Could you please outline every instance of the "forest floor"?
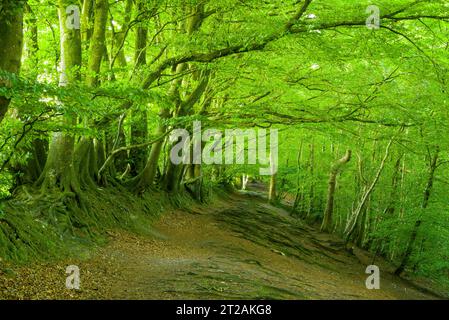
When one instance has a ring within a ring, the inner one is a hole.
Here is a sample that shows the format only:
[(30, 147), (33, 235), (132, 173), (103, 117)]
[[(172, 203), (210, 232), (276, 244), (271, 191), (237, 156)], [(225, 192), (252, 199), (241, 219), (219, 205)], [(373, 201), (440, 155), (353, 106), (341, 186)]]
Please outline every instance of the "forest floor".
[[(187, 211), (179, 210), (164, 214), (152, 228), (152, 236), (138, 236), (122, 231), (110, 231), (110, 242), (105, 246), (96, 248), (87, 257), (4, 270), (0, 274), (0, 298), (7, 299), (434, 299), (439, 297), (391, 274), (392, 268), (385, 261), (375, 260), (381, 271), (381, 290), (368, 290), (365, 285), (366, 278), (365, 269), (373, 262), (367, 253), (357, 249), (352, 254), (345, 250), (344, 244), (338, 237), (322, 233), (290, 216), (287, 211), (270, 205), (254, 192), (233, 194), (226, 199), (218, 200), (206, 207), (200, 206)], [(65, 270), (67, 265), (76, 265), (80, 268), (81, 290), (69, 290), (65, 288), (66, 275)]]

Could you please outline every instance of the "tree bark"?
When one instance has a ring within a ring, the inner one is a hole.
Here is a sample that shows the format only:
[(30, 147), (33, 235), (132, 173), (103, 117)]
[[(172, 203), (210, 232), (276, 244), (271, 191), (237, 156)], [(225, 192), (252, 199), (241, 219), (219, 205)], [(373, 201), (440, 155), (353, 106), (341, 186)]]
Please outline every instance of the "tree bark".
[[(88, 67), (86, 81), (87, 86), (94, 88), (99, 85), (99, 74), (105, 49), (105, 40), (106, 26), (108, 15), (108, 0), (96, 0), (94, 10), (94, 22), (88, 61)], [(97, 149), (95, 148), (94, 139), (90, 137), (82, 137), (76, 146), (74, 154), (74, 168), (80, 181), (81, 186), (86, 187), (95, 188), (98, 177), (98, 158)], [(88, 127), (91, 123), (90, 119), (84, 119), (84, 124)]]
[[(57, 187), (63, 191), (72, 192), (79, 192), (80, 188), (78, 176), (75, 172), (73, 160), (74, 148), (75, 141), (73, 137), (62, 132), (53, 133), (46, 164), (41, 176), (37, 182), (38, 185), (42, 185), (42, 189)], [(67, 17), (66, 8), (73, 3), (69, 0), (59, 0), (58, 5), (61, 35), (61, 64), (60, 85), (63, 86), (80, 81), (80, 69), (82, 60), (81, 53), (81, 34), (79, 29), (75, 28), (68, 28), (66, 23)], [(61, 120), (71, 125), (75, 123), (74, 117), (71, 118), (65, 117)]]
[(272, 158), (276, 155), (273, 155), (270, 151), (270, 165), (272, 169), (271, 172), (269, 190), (268, 198), (269, 202), (274, 203), (276, 200), (277, 202), (277, 193), (276, 186), (277, 174), (278, 173), (274, 172), (274, 159)]
[(241, 190), (245, 191), (246, 189), (247, 191), (247, 184), (249, 180), (249, 175), (245, 174), (243, 174), (242, 177), (242, 183)]
[[(134, 59), (136, 67), (143, 66), (147, 63), (146, 61), (147, 49), (146, 51), (147, 41), (148, 29), (141, 24), (137, 28), (136, 32), (135, 43), (135, 48)], [(142, 14), (145, 9), (145, 5), (144, 1), (139, 0), (137, 5), (138, 9), (138, 15), (142, 15)]]
[(94, 28), (91, 40), (89, 60), (88, 64), (87, 85), (91, 87), (97, 87), (99, 80), (99, 74), (101, 66), (102, 59), (104, 55), (105, 47), (105, 38), (106, 26), (108, 15), (108, 0), (96, 0), (95, 4), (94, 13), (95, 20), (94, 24)]
[[(198, 102), (204, 93), (207, 87), (209, 79), (209, 70), (203, 73), (199, 73), (198, 79), (199, 83), (189, 96), (183, 102), (179, 95), (179, 103), (176, 107), (173, 117), (180, 117), (189, 115), (194, 113), (193, 110), (194, 105)], [(168, 192), (177, 192), (182, 181), (184, 169), (184, 165), (180, 164), (176, 165), (170, 162), (169, 162), (167, 166), (166, 172), (164, 177), (163, 186)], [(190, 9), (192, 14), (185, 24), (184, 29), (188, 36), (192, 36), (194, 32), (198, 31), (201, 26), (203, 20), (204, 4), (199, 4)], [(194, 187), (196, 191), (201, 189), (202, 183), (200, 175)], [(187, 87), (194, 81), (188, 81), (186, 80), (181, 84)], [(189, 64), (185, 64), (185, 69), (190, 68)], [(201, 171), (201, 168), (196, 168), (195, 164), (194, 169)], [(195, 75), (194, 73), (191, 80), (195, 80)], [(202, 143), (201, 150), (203, 149), (204, 143)], [(196, 194), (195, 197), (199, 200), (197, 196)]]
[(81, 17), (81, 38), (83, 43), (84, 41), (85, 45), (85, 49), (88, 49), (90, 41), (92, 34), (91, 18), (94, 5), (94, 0), (84, 0), (83, 3)]
[[(40, 176), (45, 165), (46, 157), (48, 149), (48, 139), (34, 138), (30, 146), (24, 146), (22, 151), (31, 155), (24, 164), (18, 164), (15, 170), (21, 173), (17, 175), (17, 185), (28, 184), (34, 183)], [(28, 70), (32, 70), (40, 62), (37, 54), (39, 49), (38, 40), (38, 29), (36, 16), (29, 5), (25, 3), (24, 12), (24, 18), (26, 26), (29, 30), (30, 35), (26, 42), (26, 65), (22, 66)], [(22, 110), (18, 110), (19, 117), (23, 118), (22, 114)]]
[(111, 59), (109, 68), (112, 73), (116, 62), (118, 62), (119, 67), (126, 67), (127, 63), (125, 55), (124, 45), (126, 38), (129, 33), (130, 24), (132, 11), (134, 3), (133, 0), (126, 0), (125, 9), (125, 15), (123, 23), (121, 30), (113, 35), (113, 44), (114, 50), (111, 49)]
[(310, 151), (309, 158), (309, 170), (310, 176), (309, 199), (308, 210), (307, 208), (306, 218), (310, 217), (311, 214), (314, 208), (315, 200), (315, 178), (314, 174), (315, 160), (315, 146), (313, 140), (312, 142), (309, 146)]
[(297, 164), (296, 162), (297, 168), (296, 191), (296, 193), (295, 198), (292, 209), (293, 211), (297, 211), (298, 209), (299, 204), (300, 204), (304, 197), (302, 192), (303, 186), (300, 185), (301, 181), (300, 180), (301, 166), (301, 162), (303, 150), (303, 140), (301, 140), (297, 155)]
[[(422, 224), (422, 219), (418, 219), (415, 223), (414, 227), (411, 234), (404, 254), (401, 262), (399, 266), (395, 271), (395, 275), (400, 275), (405, 269), (408, 263), (413, 252), (414, 247), (418, 234), (418, 232)], [(435, 172), (438, 166), (438, 162), (440, 150), (438, 146), (431, 161), (429, 169), (429, 173), (425, 189), (424, 190), (423, 201), (421, 207), (424, 211), (427, 208), (433, 186), (434, 180)]]
[[(142, 193), (146, 189), (152, 185), (156, 176), (159, 160), (160, 154), (165, 140), (161, 140), (152, 145), (151, 149), (150, 154), (144, 169), (136, 178), (134, 189), (136, 193)], [(160, 113), (161, 122), (158, 126), (157, 130), (156, 135), (161, 135), (165, 134), (167, 130), (167, 126), (164, 122), (169, 116), (169, 110), (164, 108)]]
[(325, 210), (321, 227), (321, 231), (332, 232), (332, 223), (334, 204), (334, 198), (337, 176), (341, 171), (344, 165), (348, 163), (351, 159), (351, 154), (352, 154), (351, 150), (347, 150), (345, 155), (332, 166), (330, 175), (328, 183), (328, 194), (326, 208)]
[[(5, 71), (9, 73), (17, 74), (20, 70), (23, 44), (23, 13), (25, 1), (19, 0), (4, 0), (2, 3), (2, 9), (0, 13), (0, 71)], [(10, 98), (0, 95), (0, 123), (2, 122), (10, 104)], [(0, 87), (10, 86), (9, 80), (0, 78)]]
[(390, 153), (390, 149), (394, 139), (391, 139), (388, 144), (385, 153), (378, 170), (371, 184), (363, 195), (356, 209), (352, 214), (349, 219), (345, 229), (345, 237), (348, 242), (351, 237), (362, 213), (363, 213), (366, 204), (370, 196), (377, 184), (379, 180), (385, 166), (386, 161)]
[[(143, 143), (148, 139), (148, 120), (147, 109), (142, 110), (133, 110), (132, 113), (131, 138), (131, 144), (135, 145)], [(135, 66), (137, 69), (146, 65), (146, 56), (147, 36), (148, 32), (146, 27), (139, 25), (136, 31), (135, 48), (134, 56)], [(144, 169), (148, 154), (148, 148), (132, 149), (130, 153), (131, 165), (131, 174), (135, 176)], [(144, 3), (139, 0), (138, 7), (138, 16), (142, 15), (144, 8)]]

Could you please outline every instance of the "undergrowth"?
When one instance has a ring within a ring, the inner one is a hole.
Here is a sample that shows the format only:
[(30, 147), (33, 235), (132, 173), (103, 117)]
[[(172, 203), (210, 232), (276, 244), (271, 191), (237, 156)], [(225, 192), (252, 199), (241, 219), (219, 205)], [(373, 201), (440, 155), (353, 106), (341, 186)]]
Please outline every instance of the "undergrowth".
[(189, 196), (182, 194), (172, 196), (166, 193), (157, 191), (149, 192), (140, 196), (136, 196), (125, 189), (114, 186), (114, 188), (108, 188), (84, 191), (79, 197), (71, 194), (50, 193), (43, 195), (25, 188), (18, 190), (12, 199), (0, 202), (0, 262), (19, 264), (24, 264), (34, 261), (52, 260), (79, 255), (96, 245), (101, 245), (107, 242), (108, 231), (115, 229), (125, 230), (139, 234), (151, 234), (151, 225), (163, 212), (179, 208), (187, 208), (194, 203)]

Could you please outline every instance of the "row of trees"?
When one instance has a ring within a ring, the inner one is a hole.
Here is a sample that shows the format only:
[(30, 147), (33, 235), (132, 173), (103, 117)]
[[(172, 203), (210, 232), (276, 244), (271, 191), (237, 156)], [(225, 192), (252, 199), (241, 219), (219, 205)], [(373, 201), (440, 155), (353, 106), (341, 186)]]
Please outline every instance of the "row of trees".
[(272, 200), (285, 196), (292, 199), (292, 210), (304, 218), (320, 222), (323, 231), (335, 232), (397, 263), (399, 275), (407, 267), (433, 275), (447, 275), (449, 234), (444, 169), (447, 162), (447, 133), (448, 19), (446, 1), (377, 1), (382, 20), (378, 30), (366, 27), (368, 1), (361, 0), (354, 3), (338, 0), (327, 3), (310, 0), (289, 3), (279, 0), (264, 1), (145, 0), (58, 0), (57, 5), (47, 0), (4, 0), (0, 6), (0, 191), (4, 198), (32, 190), (33, 194), (60, 194), (68, 206), (84, 207), (85, 194), (102, 187), (121, 186), (138, 195), (156, 188), (174, 194), (186, 192), (203, 201), (212, 184), (229, 184), (241, 174), (257, 175), (258, 166), (173, 164), (169, 158), (172, 143), (168, 138), (173, 128), (191, 129), (193, 120), (201, 120), (204, 128), (280, 128), (280, 165), (278, 175), (270, 179)]

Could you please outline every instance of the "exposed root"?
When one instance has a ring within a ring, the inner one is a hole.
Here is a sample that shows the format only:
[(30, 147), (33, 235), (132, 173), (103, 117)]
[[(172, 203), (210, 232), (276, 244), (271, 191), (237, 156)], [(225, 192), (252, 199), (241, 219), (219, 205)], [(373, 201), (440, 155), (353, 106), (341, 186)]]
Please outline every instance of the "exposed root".
[(58, 188), (45, 189), (41, 188), (32, 188), (28, 186), (15, 191), (15, 199), (5, 203), (4, 213), (0, 212), (0, 256), (7, 261), (24, 263), (30, 261), (73, 254), (75, 248), (104, 241), (108, 230), (118, 228), (140, 233), (150, 232), (150, 224), (159, 213), (169, 208), (181, 207), (189, 203), (185, 196), (181, 196), (172, 198), (164, 193), (147, 194), (137, 197), (122, 187), (116, 187), (112, 189), (88, 188), (84, 190), (78, 189), (74, 191), (71, 187), (67, 190), (62, 190)]

